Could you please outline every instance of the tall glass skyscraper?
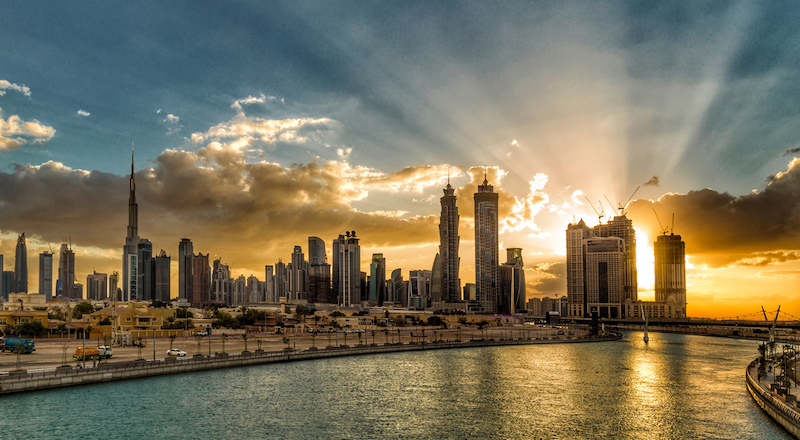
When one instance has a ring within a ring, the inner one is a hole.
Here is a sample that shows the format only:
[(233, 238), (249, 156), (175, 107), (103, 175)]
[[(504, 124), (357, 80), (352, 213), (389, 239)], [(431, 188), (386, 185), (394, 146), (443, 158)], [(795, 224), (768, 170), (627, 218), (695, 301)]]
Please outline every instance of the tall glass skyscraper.
[(476, 290), (477, 299), (485, 313), (494, 314), (498, 312), (498, 299), (500, 283), (499, 252), (498, 194), (493, 191), (493, 186), (489, 185), (487, 178), (478, 188), (478, 192), (474, 194), (475, 224), (475, 256)]
[(46, 300), (52, 299), (53, 295), (53, 253), (46, 251), (39, 254), (39, 293), (45, 295)]
[(27, 257), (27, 249), (26, 245), (25, 234), (23, 233), (18, 239), (16, 247), (14, 273), (14, 278), (11, 292), (16, 293), (28, 293), (28, 280)]
[(122, 281), (123, 301), (129, 301), (136, 298), (138, 293), (139, 269), (139, 247), (138, 224), (138, 204), (136, 203), (135, 186), (134, 158), (132, 149), (131, 164), (131, 171), (129, 185), (129, 218), (125, 243), (123, 250), (123, 277)]
[(458, 233), (459, 223), (459, 216), (453, 187), (448, 183), (440, 200), (441, 206), (441, 211), (439, 228), (440, 238), (439, 254), (440, 258), (440, 278), (441, 300), (448, 302), (461, 301), (461, 285), (459, 275), (459, 267), (460, 263), (459, 252), (460, 238)]

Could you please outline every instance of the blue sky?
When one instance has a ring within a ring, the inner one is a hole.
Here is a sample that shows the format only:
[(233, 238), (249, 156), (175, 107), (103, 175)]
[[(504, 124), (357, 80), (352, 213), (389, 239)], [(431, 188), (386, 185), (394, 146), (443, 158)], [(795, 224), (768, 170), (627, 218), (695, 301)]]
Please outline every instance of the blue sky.
[[(459, 207), (468, 223), (474, 177), (487, 165), (507, 200), (506, 245), (527, 248), (532, 280), (550, 277), (558, 287), (562, 276), (546, 272), (556, 265), (566, 223), (577, 217), (596, 217), (583, 198), (623, 202), (637, 186), (658, 180), (636, 193), (642, 204), (670, 193), (687, 195), (705, 188), (737, 198), (764, 191), (771, 176), (793, 172), (790, 164), (800, 143), (800, 11), (793, 2), (426, 2), (31, 2), (0, 4), (4, 23), (0, 33), (0, 178), (7, 183), (0, 200), (6, 207), (21, 202), (9, 194), (11, 186), (42, 200), (37, 215), (19, 207), (0, 217), (4, 239), (26, 230), (45, 244), (70, 235), (94, 265), (112, 267), (124, 235), (125, 183), (131, 144), (135, 140), (143, 214), (152, 213), (140, 228), (157, 246), (171, 250), (182, 235), (202, 235), (209, 222), (221, 232), (208, 238), (207, 248), (251, 271), (291, 253), (291, 243), (302, 244), (304, 235), (319, 235), (329, 241), (338, 230), (362, 229), (371, 253), (395, 249), (398, 268), (428, 267), (433, 259), (438, 199), (448, 173), (462, 193)], [(222, 246), (232, 233), (251, 238), (268, 230), (306, 224), (288, 239), (263, 242), (262, 251), (239, 255), (242, 244)], [(791, 252), (791, 222), (780, 244), (755, 243), (736, 258), (768, 252)], [(283, 188), (293, 205), (284, 207), (267, 192), (246, 196), (261, 185)], [(82, 228), (94, 208), (113, 221), (100, 229)], [(636, 221), (653, 235), (657, 229), (650, 213)], [(712, 244), (697, 249), (698, 254), (720, 254), (729, 250)], [(468, 272), (472, 257), (465, 243), (462, 267)], [(462, 241), (471, 240), (472, 229), (462, 230)], [(531, 289), (553, 293), (531, 281)], [(387, 235), (410, 237), (408, 244)], [(249, 224), (238, 224), (233, 218), (249, 218)], [(56, 218), (66, 208), (73, 216)]]

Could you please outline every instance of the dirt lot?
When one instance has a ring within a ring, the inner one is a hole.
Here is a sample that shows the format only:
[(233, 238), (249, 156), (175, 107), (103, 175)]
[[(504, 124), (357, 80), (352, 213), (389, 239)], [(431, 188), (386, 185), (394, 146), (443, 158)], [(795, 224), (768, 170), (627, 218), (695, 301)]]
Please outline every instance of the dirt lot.
[[(190, 356), (199, 353), (205, 354), (222, 352), (233, 353), (244, 351), (245, 342), (241, 335), (230, 335), (224, 342), (220, 335), (200, 338), (199, 348), (197, 338), (179, 337), (172, 341), (168, 338), (157, 338), (154, 345), (153, 339), (145, 340), (145, 347), (113, 347), (113, 356), (108, 362), (131, 361), (139, 358), (150, 359), (163, 359), (172, 342), (172, 347), (183, 350)], [(259, 348), (267, 351), (280, 350), (288, 346), (283, 341), (284, 336), (289, 338), (288, 345), (293, 348), (324, 347), (330, 345), (355, 345), (359, 343), (359, 333), (343, 333), (320, 333), (315, 337), (308, 333), (282, 335), (258, 333), (248, 333), (247, 349), (253, 351)], [(36, 352), (20, 355), (21, 368), (29, 370), (52, 368), (63, 364), (65, 359), (67, 365), (77, 365), (79, 361), (72, 358), (75, 350), (83, 345), (83, 340), (51, 338), (53, 339), (36, 339)], [(361, 335), (361, 342), (365, 344), (392, 342), (408, 342), (421, 340), (423, 332), (419, 329), (411, 330), (403, 329), (398, 333), (396, 329), (385, 335), (382, 329), (364, 331)], [(475, 328), (466, 327), (461, 329), (434, 330), (426, 329), (423, 334), (426, 341), (432, 341), (434, 337), (444, 340), (469, 339), (480, 339), (482, 331)], [(495, 327), (483, 331), (485, 338), (523, 337), (523, 330)], [(3, 351), (0, 355), (0, 372), (16, 369), (17, 354)], [(525, 330), (524, 337), (545, 337), (556, 334), (557, 330), (536, 328)], [(103, 343), (97, 340), (85, 340), (86, 348), (95, 347)], [(87, 360), (87, 365), (94, 361)]]

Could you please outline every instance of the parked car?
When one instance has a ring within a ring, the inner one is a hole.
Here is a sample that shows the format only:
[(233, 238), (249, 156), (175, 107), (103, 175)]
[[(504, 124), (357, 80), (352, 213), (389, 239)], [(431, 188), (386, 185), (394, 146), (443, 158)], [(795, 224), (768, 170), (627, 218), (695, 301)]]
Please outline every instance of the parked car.
[(205, 330), (201, 330), (195, 333), (197, 334), (195, 335), (200, 336), (208, 336), (208, 332)]
[(186, 356), (186, 352), (182, 350), (173, 348), (166, 351), (167, 356), (175, 356), (182, 357)]

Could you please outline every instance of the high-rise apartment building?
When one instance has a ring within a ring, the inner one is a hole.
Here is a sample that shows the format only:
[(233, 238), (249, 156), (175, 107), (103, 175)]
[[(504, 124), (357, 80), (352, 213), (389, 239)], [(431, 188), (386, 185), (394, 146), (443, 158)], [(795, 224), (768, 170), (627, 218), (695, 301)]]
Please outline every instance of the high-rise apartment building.
[(279, 261), (275, 264), (274, 285), (274, 294), (277, 302), (282, 297), (286, 297), (288, 290), (288, 281), (289, 275), (285, 263), (284, 264), (280, 258)]
[(91, 274), (87, 275), (86, 288), (86, 299), (91, 300), (105, 300), (108, 295), (108, 278), (107, 274), (94, 272)]
[(500, 284), (499, 255), (499, 230), (498, 207), (498, 194), (493, 191), (493, 187), (485, 177), (483, 184), (478, 187), (478, 192), (474, 194), (475, 226), (475, 256), (476, 290), (477, 299), (484, 313), (495, 314), (498, 310), (498, 301)]
[(274, 277), (274, 269), (272, 265), (265, 265), (265, 301), (270, 302), (277, 302), (275, 295), (274, 284), (275, 286)]
[(331, 266), (327, 263), (324, 243), (322, 239), (318, 237), (309, 237), (309, 261), (308, 294), (307, 301), (309, 304), (318, 303), (335, 303), (336, 301), (332, 294), (331, 283)]
[(59, 269), (57, 285), (58, 294), (68, 298), (75, 298), (75, 255), (67, 243), (62, 243), (59, 255)]
[(170, 288), (171, 280), (170, 255), (169, 257), (163, 248), (158, 255), (154, 258), (152, 263), (153, 273), (153, 299), (164, 302), (170, 301), (171, 297)]
[(359, 240), (356, 236), (355, 231), (349, 231), (344, 235), (340, 235), (333, 241), (333, 256), (334, 290), (336, 291), (338, 304), (344, 307), (357, 306), (361, 306), (361, 281), (360, 258), (360, 249)]
[(622, 306), (626, 302), (634, 302), (638, 300), (636, 262), (636, 240), (632, 222), (623, 214), (606, 223), (589, 228), (582, 220), (576, 224), (569, 224), (566, 232), (567, 264), (567, 314), (571, 317), (587, 317), (596, 312), (600, 317), (623, 318), (628, 314), (628, 308)]
[(289, 300), (298, 300), (307, 298), (307, 282), (306, 278), (308, 272), (304, 254), (303, 254), (301, 246), (295, 246), (292, 254), (290, 267), (289, 271), (290, 275), (289, 284)]
[(129, 185), (129, 213), (126, 239), (123, 249), (123, 278), (122, 282), (123, 300), (128, 301), (137, 299), (138, 292), (139, 272), (139, 260), (138, 211), (138, 205), (136, 201), (135, 188), (135, 178), (133, 150), (132, 149), (131, 164), (131, 171)]
[(686, 291), (685, 250), (685, 244), (680, 235), (666, 234), (657, 237), (654, 244), (655, 262), (655, 302), (662, 302), (673, 301), (676, 305), (676, 311), (677, 317), (686, 317), (686, 306), (687, 302)]
[(182, 238), (179, 244), (178, 256), (179, 272), (179, 299), (188, 301), (191, 296), (192, 282), (192, 271), (193, 245), (190, 239)]
[(500, 295), (499, 312), (505, 314), (514, 314), (518, 310), (525, 310), (526, 304), (525, 276), (521, 248), (510, 248), (506, 249), (507, 255), (507, 262), (500, 267), (501, 271), (502, 286)]
[(142, 301), (154, 300), (154, 267), (153, 250), (152, 243), (147, 238), (140, 238), (137, 249), (138, 273), (137, 284), (136, 299)]
[[(48, 300), (52, 299), (53, 295), (53, 253), (51, 252), (45, 251), (39, 254), (39, 293), (45, 295), (45, 299)], [(1, 256), (0, 258), (0, 265), (1, 263)]]
[(194, 306), (201, 306), (210, 304), (210, 293), (211, 271), (209, 264), (209, 254), (203, 255), (201, 252), (192, 257), (192, 284), (191, 297), (187, 300)]
[(398, 268), (392, 271), (391, 276), (389, 281), (390, 289), (388, 289), (389, 295), (388, 301), (395, 303), (399, 303), (403, 305), (403, 306), (407, 306), (406, 297), (405, 291), (408, 290), (403, 288), (404, 282), (402, 275), (402, 270)]
[(14, 277), (12, 289), (12, 293), (28, 293), (28, 280), (27, 257), (27, 249), (25, 236), (24, 232), (18, 239), (16, 246), (15, 256)]
[(454, 189), (449, 182), (444, 190), (444, 196), (440, 198), (441, 210), (439, 227), (440, 241), (439, 249), (440, 261), (440, 299), (447, 302), (461, 301), (461, 282), (459, 276), (460, 259), (459, 254), (460, 239), (459, 232), (459, 217)]
[(122, 299), (122, 293), (119, 287), (119, 272), (115, 271), (109, 276), (109, 298), (115, 301), (118, 301)]
[(386, 261), (382, 253), (377, 253), (372, 255), (372, 261), (370, 265), (370, 274), (368, 300), (373, 303), (379, 306), (386, 300)]
[[(2, 276), (0, 276), (0, 300), (4, 301), (8, 301), (7, 291), (10, 286), (6, 282)], [(0, 274), (4, 273), (4, 259), (2, 254), (0, 254)]]

